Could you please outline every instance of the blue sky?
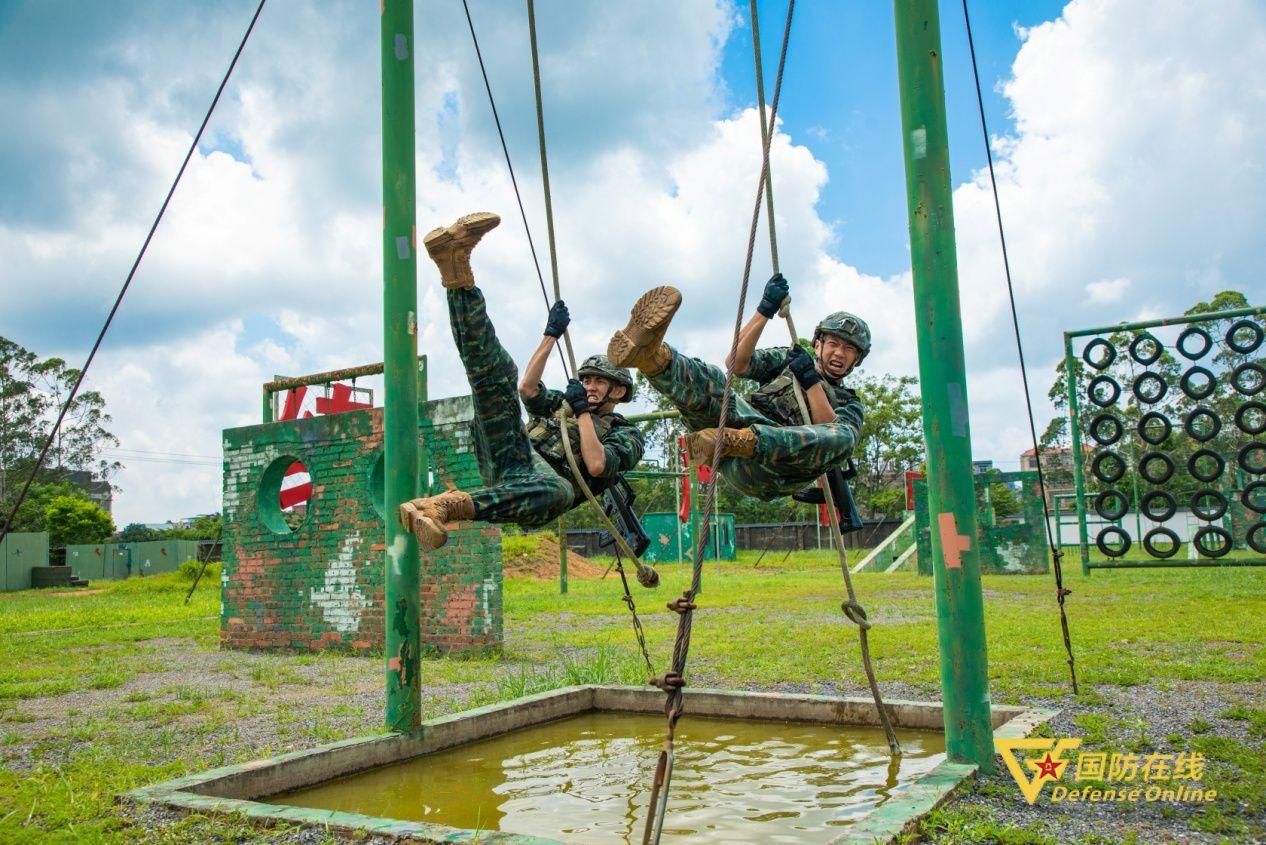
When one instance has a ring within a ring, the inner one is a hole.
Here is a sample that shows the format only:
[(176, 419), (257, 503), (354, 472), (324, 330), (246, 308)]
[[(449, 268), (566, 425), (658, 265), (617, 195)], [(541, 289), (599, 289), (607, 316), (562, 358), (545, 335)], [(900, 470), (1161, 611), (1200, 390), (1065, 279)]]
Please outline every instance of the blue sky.
[[(129, 461), (118, 506), (119, 520), (152, 522), (218, 508), (220, 431), (257, 420), (259, 385), (274, 375), (312, 372), (381, 360), (377, 3), (271, 0), (88, 381), (105, 395)], [(1261, 301), (1259, 221), (1266, 215), (1266, 193), (1256, 189), (1266, 168), (1266, 93), (1257, 64), (1266, 51), (1266, 8), (1252, 0), (1227, 0), (1210, 9), (1177, 0), (1080, 0), (1018, 3), (976, 1), (972, 15), (1026, 345), (1039, 396), (1045, 393), (1066, 327), (1175, 314), (1227, 287)], [(600, 348), (643, 288), (671, 281), (686, 293), (669, 340), (692, 354), (719, 360), (728, 346), (759, 157), (746, 3), (713, 0), (628, 4), (578, 2), (537, 4), (560, 262), (578, 354)], [(255, 5), (247, 0), (98, 4), (0, 0), (0, 330), (39, 354), (84, 359)], [(916, 364), (891, 9), (884, 3), (798, 3), (773, 159), (783, 268), (792, 282), (799, 324), (844, 307), (870, 319), (877, 340), (868, 373), (914, 373)], [(523, 362), (537, 342), (544, 313), (459, 4), (419, 4), (417, 39), (419, 228), (440, 225), (471, 209), (498, 210), (507, 222), (481, 245), (474, 262), (504, 343)], [(975, 455), (1011, 467), (1028, 444), (960, 3), (941, 8), (961, 288)], [(537, 241), (544, 241), (525, 15), (519, 3), (471, 2)], [(419, 267), (420, 343), (432, 362), (432, 396), (463, 391), (434, 267)], [(767, 81), (771, 87), (785, 6), (762, 4)], [(194, 455), (185, 466), (148, 462), (144, 456)], [(758, 283), (769, 271), (761, 238), (753, 273)], [(1044, 401), (1037, 409), (1040, 427), (1053, 412)]]

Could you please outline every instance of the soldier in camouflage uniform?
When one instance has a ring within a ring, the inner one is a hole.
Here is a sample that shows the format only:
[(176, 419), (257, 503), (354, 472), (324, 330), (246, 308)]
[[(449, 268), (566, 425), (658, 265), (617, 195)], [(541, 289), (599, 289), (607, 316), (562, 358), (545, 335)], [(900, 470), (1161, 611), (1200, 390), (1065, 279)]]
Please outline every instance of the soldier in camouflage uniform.
[[(416, 536), (422, 549), (435, 550), (447, 541), (446, 523), (467, 519), (534, 527), (549, 523), (586, 499), (573, 481), (561, 443), (560, 425), (553, 415), (567, 402), (576, 418), (567, 425), (570, 444), (586, 483), (596, 496), (620, 474), (635, 467), (645, 448), (640, 431), (613, 410), (616, 403), (632, 399), (634, 390), (631, 374), (598, 355), (587, 358), (564, 392), (546, 389), (540, 379), (547, 361), (570, 320), (566, 305), (560, 300), (551, 309), (542, 341), (530, 360), (516, 394), (517, 367), (498, 340), (470, 266), (470, 250), (501, 220), (493, 213), (476, 213), (461, 218), (450, 227), (435, 229), (423, 239), (429, 254), (438, 266), (447, 295), (452, 332), (472, 390), (474, 440), (484, 487), (467, 492), (453, 490), (401, 504), (399, 515), (402, 525)], [(527, 428), (521, 423), (519, 397), (531, 416)]]
[[(720, 475), (739, 492), (766, 500), (794, 493), (811, 484), (826, 471), (843, 465), (857, 444), (863, 421), (863, 408), (855, 393), (841, 382), (871, 349), (870, 329), (862, 319), (846, 312), (833, 313), (816, 325), (812, 358), (800, 347), (755, 349), (763, 328), (775, 315), (789, 291), (787, 282), (779, 273), (769, 280), (756, 313), (742, 329), (732, 366), (736, 374), (757, 381), (760, 386), (748, 397), (732, 396), (725, 430), (717, 430), (726, 373), (711, 364), (685, 356), (662, 341), (668, 325), (681, 302), (681, 293), (668, 285), (645, 293), (634, 306), (628, 326), (614, 335), (608, 347), (608, 357), (614, 364), (637, 367), (679, 410), (690, 434), (688, 441), (693, 464), (711, 462), (718, 435), (722, 440)], [(794, 394), (793, 379), (802, 387), (812, 422), (804, 425)]]

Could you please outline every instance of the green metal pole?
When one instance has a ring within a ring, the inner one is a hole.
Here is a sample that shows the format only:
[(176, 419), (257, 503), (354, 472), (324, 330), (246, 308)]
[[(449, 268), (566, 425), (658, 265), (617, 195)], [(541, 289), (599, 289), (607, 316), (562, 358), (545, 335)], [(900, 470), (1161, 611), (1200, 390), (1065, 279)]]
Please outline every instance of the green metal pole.
[(1266, 315), (1266, 306), (1251, 306), (1243, 308), (1186, 316), (1143, 321), (1125, 322), (1114, 325), (1066, 332), (1067, 337), (1076, 337), (1128, 331), (1198, 322), (1207, 322), (1244, 316), (1257, 316)]
[(262, 422), (269, 423), (273, 422), (272, 400), (272, 394), (268, 387), (264, 386), (262, 393)]
[(947, 754), (951, 760), (974, 763), (986, 774), (994, 769), (990, 700), (965, 369), (955, 245), (937, 0), (895, 0), (897, 49), (923, 417), (928, 462), (927, 485), (933, 529), (931, 533)]
[(419, 560), (415, 537), (403, 530), (395, 516), (400, 504), (416, 495), (418, 487), (418, 420), (417, 297), (414, 92), (414, 49), (413, 0), (381, 0), (381, 52), (384, 230), (383, 235), (384, 306), (384, 443), (386, 527), (385, 593), (386, 687), (386, 726), (390, 731), (413, 732), (420, 724)]
[(566, 537), (566, 515), (564, 514), (558, 518), (559, 548), (560, 576), (560, 594), (566, 594), (568, 591), (568, 584), (567, 561), (568, 551)]
[(1065, 332), (1065, 376), (1070, 415), (1071, 460), (1073, 469), (1078, 523), (1079, 550), (1083, 575), (1090, 575), (1089, 538), (1087, 520), (1084, 471), (1082, 465), (1082, 450), (1079, 420), (1079, 397), (1076, 373), (1076, 365), (1072, 350), (1072, 335)]

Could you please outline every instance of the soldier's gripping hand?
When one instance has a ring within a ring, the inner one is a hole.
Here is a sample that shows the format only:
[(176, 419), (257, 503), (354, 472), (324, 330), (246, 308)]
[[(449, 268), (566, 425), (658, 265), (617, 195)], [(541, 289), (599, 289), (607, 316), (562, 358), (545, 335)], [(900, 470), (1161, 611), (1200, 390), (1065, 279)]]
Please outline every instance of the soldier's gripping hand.
[(591, 410), (585, 390), (581, 382), (575, 379), (570, 379), (564, 392), (563, 397), (570, 407), (577, 418), (584, 413), (589, 413)]
[(563, 300), (559, 299), (551, 306), (543, 335), (559, 339), (568, 327), (570, 322), (569, 311)]
[(807, 391), (814, 385), (822, 381), (822, 377), (817, 371), (813, 357), (808, 354), (798, 343), (789, 352), (788, 366), (803, 390)]
[(789, 295), (789, 284), (780, 272), (770, 278), (766, 284), (761, 300), (757, 307), (757, 312), (767, 319), (773, 319), (777, 314), (784, 299)]

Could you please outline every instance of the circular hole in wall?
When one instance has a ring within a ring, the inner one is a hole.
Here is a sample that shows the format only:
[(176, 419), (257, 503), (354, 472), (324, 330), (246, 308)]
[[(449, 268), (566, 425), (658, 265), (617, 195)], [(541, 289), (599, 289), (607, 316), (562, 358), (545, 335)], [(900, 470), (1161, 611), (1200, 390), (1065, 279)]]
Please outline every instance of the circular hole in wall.
[(299, 529), (307, 519), (311, 508), (313, 487), (311, 476), (305, 464), (296, 456), (286, 455), (272, 461), (262, 475), (257, 497), (257, 509), (262, 522), (273, 533), (281, 535), (290, 534)]

